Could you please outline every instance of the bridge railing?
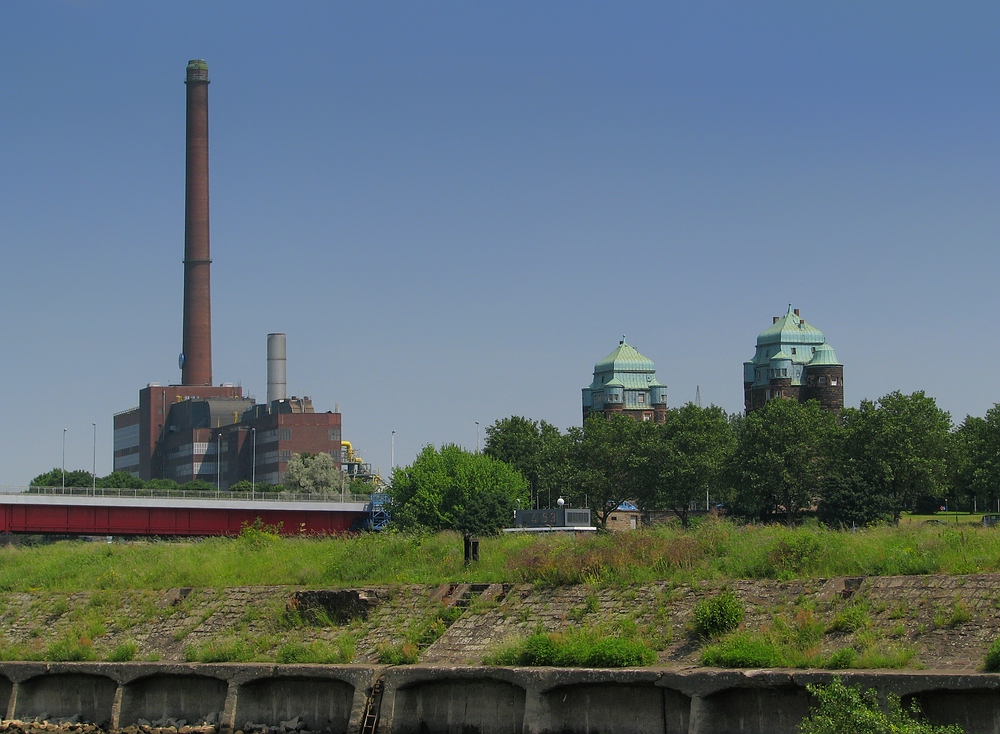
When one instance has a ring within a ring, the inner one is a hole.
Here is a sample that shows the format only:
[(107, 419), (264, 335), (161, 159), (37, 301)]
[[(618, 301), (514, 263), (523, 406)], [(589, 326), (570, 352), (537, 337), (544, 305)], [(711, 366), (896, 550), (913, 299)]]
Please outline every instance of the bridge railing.
[(370, 495), (338, 493), (301, 493), (284, 491), (278, 492), (255, 492), (151, 488), (139, 489), (115, 488), (69, 487), (44, 487), (0, 486), (0, 494), (27, 494), (32, 495), (125, 498), (161, 498), (207, 500), (304, 502), (333, 502), (366, 503), (370, 502)]

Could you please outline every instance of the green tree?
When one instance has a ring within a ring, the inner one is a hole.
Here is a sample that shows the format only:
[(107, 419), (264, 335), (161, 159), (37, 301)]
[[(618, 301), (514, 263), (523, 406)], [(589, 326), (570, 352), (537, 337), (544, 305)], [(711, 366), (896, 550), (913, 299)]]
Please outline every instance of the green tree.
[(990, 409), (983, 418), (968, 416), (953, 436), (953, 480), (956, 488), (960, 488), (970, 501), (975, 498), (975, 504), (982, 508), (995, 507), (1000, 494), (1000, 403)]
[(100, 478), (97, 481), (97, 487), (104, 488), (143, 489), (146, 483), (141, 479), (127, 472), (117, 471)]
[(342, 474), (337, 468), (333, 458), (328, 453), (311, 454), (303, 452), (292, 455), (287, 465), (284, 482), (284, 486), (291, 491), (309, 493), (327, 493), (334, 491), (339, 493)]
[(432, 531), (450, 529), (479, 534), (491, 534), (512, 523), (518, 501), (526, 502), (528, 498), (527, 482), (520, 472), (509, 465), (490, 456), (472, 453), (454, 445), (443, 445), (440, 450), (428, 444), (410, 466), (396, 468), (392, 476), (390, 511), (393, 525), (407, 530), (424, 529)]
[(169, 479), (152, 479), (145, 483), (147, 489), (164, 489), (166, 490), (177, 489), (179, 486), (176, 481)]
[[(30, 487), (59, 487), (63, 486), (63, 473), (61, 468), (54, 468), (50, 471), (36, 476), (30, 483)], [(91, 487), (93, 482), (93, 476), (90, 472), (83, 470), (67, 470), (65, 473), (65, 487), (87, 488)]]
[(689, 403), (678, 409), (668, 411), (663, 425), (649, 424), (643, 453), (646, 461), (646, 480), (640, 492), (640, 502), (644, 509), (672, 510), (681, 520), (686, 528), (689, 523), (689, 509), (693, 503), (703, 502), (707, 489), (715, 489), (718, 497), (718, 486), (723, 469), (735, 447), (735, 437), (728, 417), (724, 410), (715, 406), (704, 408)]
[(179, 486), (179, 489), (187, 491), (214, 491), (216, 488), (215, 484), (209, 482), (204, 480), (194, 479)]
[(921, 391), (908, 395), (895, 391), (874, 402), (863, 400), (858, 409), (845, 409), (841, 415), (843, 430), (838, 460), (839, 468), (846, 474), (855, 474), (885, 499), (894, 522), (898, 522), (901, 512), (910, 508), (921, 495), (945, 497), (951, 488), (948, 469), (948, 460), (952, 445), (950, 414), (937, 407), (936, 402)]
[(876, 689), (861, 690), (860, 686), (845, 686), (840, 677), (835, 677), (830, 685), (808, 685), (807, 689), (817, 701), (816, 705), (797, 727), (799, 734), (841, 734), (846, 731), (855, 734), (964, 734), (960, 725), (934, 725), (923, 720), (919, 707), (914, 701), (909, 711), (903, 710), (899, 697), (893, 694), (887, 694), (884, 708), (881, 704)]
[(539, 501), (548, 503), (551, 495), (560, 496), (567, 486), (571, 472), (569, 460), (569, 439), (555, 427), (543, 420), (538, 422), (519, 416), (513, 416), (497, 421), (486, 429), (486, 439), (483, 453), (505, 462), (517, 469), (529, 481), (529, 503), (534, 506), (537, 498), (546, 498)]
[(878, 492), (863, 478), (856, 474), (844, 474), (832, 469), (820, 482), (820, 498), (817, 510), (818, 519), (829, 526), (842, 528), (863, 527), (888, 520), (891, 516), (891, 509), (886, 498)]
[(593, 414), (587, 418), (583, 429), (573, 427), (569, 432), (571, 443), (569, 455), (574, 471), (572, 482), (574, 490), (569, 496), (575, 505), (583, 501), (589, 505), (599, 526), (606, 527), (608, 518), (623, 502), (636, 500), (642, 495), (647, 469), (644, 447), (652, 424), (639, 422), (626, 415), (613, 415), (607, 418), (599, 414)]
[(794, 522), (800, 511), (811, 506), (818, 495), (819, 480), (823, 474), (836, 425), (834, 415), (822, 409), (815, 400), (803, 404), (787, 399), (774, 399), (736, 423), (736, 447), (728, 463), (727, 474), (734, 490), (734, 513), (764, 519), (784, 511), (789, 524)]

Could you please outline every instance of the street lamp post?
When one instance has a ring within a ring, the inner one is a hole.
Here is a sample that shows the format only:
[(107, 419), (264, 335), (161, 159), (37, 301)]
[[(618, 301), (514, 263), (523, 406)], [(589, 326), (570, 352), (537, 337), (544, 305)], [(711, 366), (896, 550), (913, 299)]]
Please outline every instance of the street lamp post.
[(480, 452), (480, 422), (476, 420), (475, 424), (477, 429), (477, 446), (476, 453), (479, 454)]
[(62, 445), (62, 490), (65, 491), (65, 454), (66, 436), (67, 430), (65, 427), (63, 430)]
[(394, 439), (396, 432), (395, 430), (392, 430), (391, 435), (391, 458), (390, 475), (394, 468)]
[(253, 443), (252, 454), (252, 501), (255, 497), (255, 481), (256, 459), (256, 429), (251, 427), (252, 439)]
[(92, 476), (92, 491), (96, 496), (96, 422), (92, 422), (93, 430), (93, 453)]
[(221, 431), (217, 436), (217, 449), (216, 453), (217, 475), (217, 493), (221, 491)]

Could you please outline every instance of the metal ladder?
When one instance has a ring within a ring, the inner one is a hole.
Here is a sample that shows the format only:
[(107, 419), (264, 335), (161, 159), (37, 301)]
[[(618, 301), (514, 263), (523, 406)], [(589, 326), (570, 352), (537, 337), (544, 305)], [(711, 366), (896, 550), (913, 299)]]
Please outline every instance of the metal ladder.
[(384, 679), (380, 676), (374, 683), (370, 696), (367, 701), (362, 725), (360, 730), (360, 734), (375, 734), (376, 729), (378, 722), (380, 708), (384, 690)]

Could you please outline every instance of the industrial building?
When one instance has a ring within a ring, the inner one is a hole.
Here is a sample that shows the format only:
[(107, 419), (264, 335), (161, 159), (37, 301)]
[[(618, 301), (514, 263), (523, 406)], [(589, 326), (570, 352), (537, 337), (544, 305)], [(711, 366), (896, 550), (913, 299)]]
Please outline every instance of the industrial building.
[(757, 337), (755, 356), (744, 364), (744, 381), (745, 409), (747, 414), (762, 407), (771, 399), (791, 399), (803, 402), (814, 399), (825, 409), (838, 414), (844, 407), (844, 389), (843, 366), (839, 362), (833, 349), (827, 342), (824, 333), (801, 318), (799, 310), (789, 305), (787, 313), (779, 317), (773, 317), (772, 325)]
[(625, 342), (624, 335), (617, 349), (595, 365), (591, 386), (582, 389), (583, 416), (584, 422), (591, 413), (603, 413), (606, 417), (616, 414), (630, 415), (637, 420), (661, 423), (666, 421), (667, 401), (667, 388), (656, 380), (654, 363)]
[(280, 485), (291, 456), (296, 453), (329, 453), (339, 468), (341, 461), (341, 414), (333, 411), (316, 413), (309, 397), (286, 397), (286, 342), (284, 333), (267, 335), (267, 402), (261, 405), (243, 394), (242, 388), (231, 384), (213, 385), (211, 328), (208, 125), (208, 67), (203, 60), (191, 60), (186, 69), (186, 177), (183, 322), (182, 350), (178, 362), (181, 372), (181, 384), (164, 386), (152, 382), (139, 391), (138, 406), (114, 415), (114, 470), (127, 472), (144, 480), (169, 479), (181, 484), (194, 480), (203, 480), (224, 489), (241, 480)]

